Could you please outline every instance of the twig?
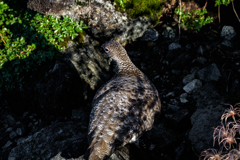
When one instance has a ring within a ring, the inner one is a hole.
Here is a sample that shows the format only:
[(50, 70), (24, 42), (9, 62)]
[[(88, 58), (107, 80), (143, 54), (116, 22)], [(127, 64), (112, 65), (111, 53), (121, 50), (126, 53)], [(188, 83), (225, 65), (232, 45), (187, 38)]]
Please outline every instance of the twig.
[(208, 2), (208, 0), (206, 0), (205, 4), (202, 8), (202, 9), (206, 9)]
[(218, 14), (219, 24), (221, 22), (220, 17), (220, 4), (218, 7)]
[(179, 29), (179, 40), (180, 38), (181, 30), (180, 26), (181, 20), (181, 0), (179, 0), (180, 10), (179, 21), (178, 25)]
[[(6, 46), (6, 44), (6, 43), (3, 38), (2, 34), (0, 32), (0, 37), (1, 35), (2, 40)], [(8, 46), (5, 47), (9, 48), (8, 47)]]
[(238, 19), (240, 23), (240, 20), (234, 6), (233, 0), (232, 2), (232, 6), (236, 16)]

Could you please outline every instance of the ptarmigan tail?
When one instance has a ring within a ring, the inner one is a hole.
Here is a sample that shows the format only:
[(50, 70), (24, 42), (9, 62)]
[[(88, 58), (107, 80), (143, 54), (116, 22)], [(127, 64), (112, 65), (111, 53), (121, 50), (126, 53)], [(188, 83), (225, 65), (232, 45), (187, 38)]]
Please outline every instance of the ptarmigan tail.
[(87, 160), (103, 160), (104, 157), (109, 156), (111, 151), (111, 147), (102, 139), (98, 140), (94, 145), (90, 146), (90, 147), (86, 153), (85, 152), (84, 159)]

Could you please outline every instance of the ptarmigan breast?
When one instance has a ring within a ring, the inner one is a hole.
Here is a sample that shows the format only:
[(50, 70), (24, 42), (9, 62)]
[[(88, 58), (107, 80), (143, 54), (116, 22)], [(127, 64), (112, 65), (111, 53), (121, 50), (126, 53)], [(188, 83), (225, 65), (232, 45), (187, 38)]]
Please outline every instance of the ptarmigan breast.
[(160, 113), (161, 105), (158, 92), (153, 84), (149, 80), (131, 61), (127, 54), (126, 50), (116, 41), (110, 41), (102, 46), (105, 51), (111, 59), (112, 58), (117, 64), (119, 70), (115, 76), (98, 90), (93, 100), (88, 133), (90, 142), (88, 157), (89, 160), (99, 160), (110, 156), (116, 148), (123, 146), (128, 143), (133, 142), (141, 136), (146, 131), (151, 129), (153, 125), (155, 116)]

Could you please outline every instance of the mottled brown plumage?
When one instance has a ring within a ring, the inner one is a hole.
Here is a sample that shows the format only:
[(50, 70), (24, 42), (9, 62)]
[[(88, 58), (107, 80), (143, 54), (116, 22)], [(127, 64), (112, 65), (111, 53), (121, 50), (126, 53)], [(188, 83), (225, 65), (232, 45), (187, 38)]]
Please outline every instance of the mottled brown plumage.
[(90, 144), (88, 152), (89, 156), (88, 160), (102, 160), (102, 159), (110, 156), (114, 151), (116, 149), (128, 143), (136, 141), (144, 132), (150, 130), (153, 126), (155, 114), (156, 115), (160, 113), (161, 106), (158, 92), (153, 84), (148, 79), (131, 61), (127, 54), (126, 50), (116, 41), (110, 41), (102, 46), (110, 58), (111, 58), (117, 63), (118, 71), (114, 77), (97, 91), (92, 103), (92, 109), (90, 117), (89, 129), (88, 131)]

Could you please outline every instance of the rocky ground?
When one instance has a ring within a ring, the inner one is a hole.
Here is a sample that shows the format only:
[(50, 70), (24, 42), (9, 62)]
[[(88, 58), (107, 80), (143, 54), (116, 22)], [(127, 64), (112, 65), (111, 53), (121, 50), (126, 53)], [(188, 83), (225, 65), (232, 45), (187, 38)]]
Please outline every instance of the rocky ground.
[[(114, 75), (114, 65), (100, 48), (101, 44), (112, 38), (111, 33), (117, 34), (120, 38), (134, 64), (145, 73), (157, 88), (162, 102), (162, 110), (161, 117), (156, 123), (152, 130), (147, 132), (139, 140), (138, 144), (129, 144), (114, 153), (110, 158), (114, 160), (140, 159), (145, 160), (150, 159), (175, 160), (198, 159), (199, 154), (204, 150), (213, 147), (213, 128), (220, 124), (220, 118), (225, 109), (230, 107), (224, 104), (234, 104), (240, 101), (240, 34), (239, 26), (219, 25), (208, 25), (199, 32), (193, 33), (183, 32), (179, 37), (177, 23), (168, 19), (159, 25), (152, 28), (147, 20), (140, 18), (138, 20), (121, 22), (121, 27), (128, 26), (125, 30), (116, 32), (119, 26), (115, 23), (109, 31), (104, 30), (107, 20), (91, 28), (86, 33), (83, 48), (69, 41), (67, 50), (62, 51), (63, 58), (42, 64), (34, 73), (28, 73), (25, 78), (25, 85), (5, 93), (4, 105), (0, 107), (0, 158), (12, 160), (19, 159), (23, 160), (32, 159), (62, 159), (81, 158), (88, 146), (87, 139), (87, 130), (92, 99), (97, 89)], [(100, 39), (108, 33), (109, 37)], [(110, 3), (108, 8), (112, 9)], [(141, 28), (142, 24), (146, 25)], [(130, 31), (134, 31), (132, 35)]]

